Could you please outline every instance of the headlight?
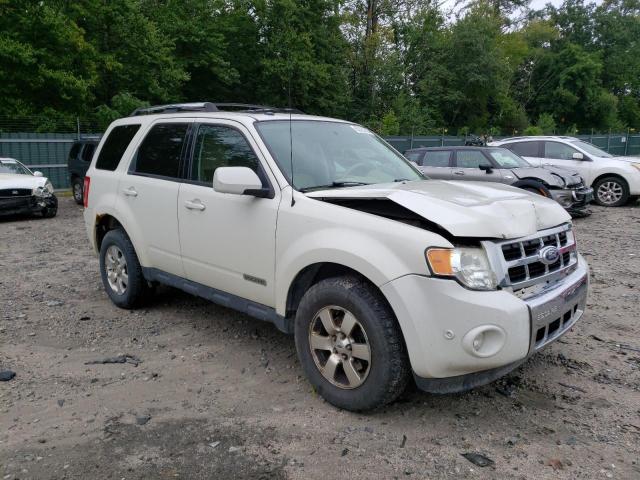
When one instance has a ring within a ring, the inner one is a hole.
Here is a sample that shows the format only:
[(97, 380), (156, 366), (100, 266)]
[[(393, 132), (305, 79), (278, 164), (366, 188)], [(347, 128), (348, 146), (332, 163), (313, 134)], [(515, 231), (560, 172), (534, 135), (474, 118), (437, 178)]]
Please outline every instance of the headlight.
[(492, 270), (485, 252), (482, 248), (471, 248), (466, 247), (453, 249), (437, 248), (431, 248), (426, 251), (426, 258), (429, 266), (434, 275), (441, 277), (455, 278), (462, 284), (470, 289), (479, 290), (494, 290), (497, 286), (497, 280), (495, 274)]
[(47, 180), (44, 186), (40, 186), (33, 189), (33, 195), (41, 197), (47, 197), (51, 195), (54, 191), (54, 190), (53, 186), (49, 180)]
[(637, 169), (638, 170), (640, 170), (640, 163), (632, 163), (631, 165)]

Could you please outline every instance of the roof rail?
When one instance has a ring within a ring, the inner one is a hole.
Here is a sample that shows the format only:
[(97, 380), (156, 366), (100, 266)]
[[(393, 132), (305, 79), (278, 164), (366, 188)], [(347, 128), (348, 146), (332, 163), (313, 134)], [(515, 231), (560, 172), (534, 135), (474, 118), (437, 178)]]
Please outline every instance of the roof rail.
[(199, 111), (206, 111), (210, 112), (219, 110), (212, 102), (198, 102), (196, 103), (183, 103), (160, 105), (155, 106), (138, 108), (131, 113), (130, 116), (134, 116), (154, 114), (165, 113)]
[(193, 103), (179, 103), (137, 108), (129, 116), (134, 116), (167, 113), (190, 112), (198, 112), (202, 111), (207, 112), (224, 111), (228, 110), (242, 112), (265, 113), (303, 113), (302, 111), (292, 108), (283, 108), (252, 104), (230, 103), (197, 102)]

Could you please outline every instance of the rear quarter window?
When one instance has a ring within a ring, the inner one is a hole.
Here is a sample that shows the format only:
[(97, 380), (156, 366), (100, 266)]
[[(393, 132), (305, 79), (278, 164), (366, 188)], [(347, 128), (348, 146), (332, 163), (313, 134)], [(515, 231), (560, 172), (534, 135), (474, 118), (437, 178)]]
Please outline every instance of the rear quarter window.
[(121, 159), (129, 144), (139, 129), (141, 124), (128, 124), (114, 127), (109, 134), (105, 141), (96, 161), (95, 168), (105, 170), (115, 171)]
[(82, 145), (81, 143), (74, 143), (70, 150), (69, 155), (68, 154), (69, 159), (75, 159), (77, 156), (79, 152)]

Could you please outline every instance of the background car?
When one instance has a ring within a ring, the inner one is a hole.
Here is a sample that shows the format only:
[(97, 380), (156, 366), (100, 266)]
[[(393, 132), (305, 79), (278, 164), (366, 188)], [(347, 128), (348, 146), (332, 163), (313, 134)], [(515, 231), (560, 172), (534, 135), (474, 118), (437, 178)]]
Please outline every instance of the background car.
[(58, 202), (51, 182), (38, 171), (33, 172), (17, 160), (10, 158), (0, 158), (0, 215), (25, 214), (40, 214), (47, 219), (56, 215)]
[(593, 187), (595, 200), (599, 205), (611, 207), (625, 205), (629, 200), (637, 198), (640, 194), (640, 157), (616, 157), (587, 142), (569, 136), (537, 136), (533, 137), (517, 137), (491, 142), (491, 145), (505, 147), (537, 166), (556, 166), (570, 168), (579, 172), (586, 184)]
[(76, 203), (81, 205), (83, 202), (83, 183), (86, 172), (89, 167), (92, 158), (96, 148), (100, 140), (100, 136), (94, 137), (86, 137), (76, 141), (73, 145), (69, 153), (68, 160), (68, 172), (73, 196)]
[(561, 168), (547, 167), (543, 168), (531, 166), (527, 161), (505, 148), (465, 146), (466, 147), (437, 147), (412, 149), (404, 153), (406, 157), (417, 164), (421, 171), (431, 178), (453, 180), (468, 180), (503, 183), (524, 189), (554, 199), (571, 213), (583, 215), (587, 212), (587, 206), (593, 197), (593, 190), (585, 186), (583, 180), (577, 172)]

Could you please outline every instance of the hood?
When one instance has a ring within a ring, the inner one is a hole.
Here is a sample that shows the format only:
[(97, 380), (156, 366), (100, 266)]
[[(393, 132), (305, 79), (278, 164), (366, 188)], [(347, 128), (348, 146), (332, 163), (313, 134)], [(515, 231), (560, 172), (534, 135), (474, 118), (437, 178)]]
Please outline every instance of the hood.
[(615, 156), (611, 158), (606, 158), (606, 160), (618, 160), (630, 163), (640, 163), (640, 157), (622, 156)]
[(582, 178), (577, 171), (561, 167), (545, 166), (543, 167), (515, 168), (510, 170), (518, 179), (529, 178), (538, 178), (548, 185), (562, 188), (566, 186), (571, 186), (576, 185), (582, 182)]
[(306, 193), (307, 197), (322, 199), (388, 199), (438, 225), (454, 236), (463, 237), (499, 238), (508, 239), (531, 235), (542, 229), (550, 228), (571, 220), (569, 214), (555, 201), (509, 186), (483, 182), (426, 180), (343, 188), (310, 192)]
[(36, 177), (31, 175), (21, 174), (0, 174), (0, 189), (15, 188), (28, 188), (33, 189), (45, 185), (47, 178), (45, 177)]

